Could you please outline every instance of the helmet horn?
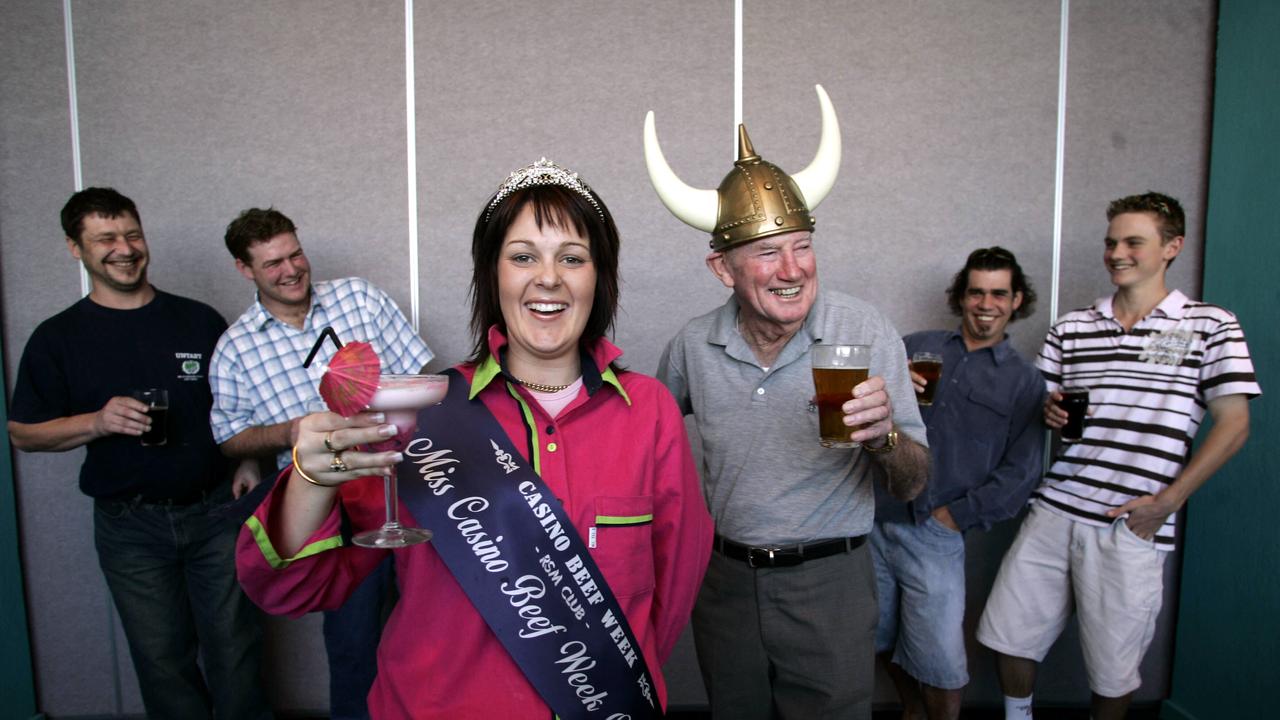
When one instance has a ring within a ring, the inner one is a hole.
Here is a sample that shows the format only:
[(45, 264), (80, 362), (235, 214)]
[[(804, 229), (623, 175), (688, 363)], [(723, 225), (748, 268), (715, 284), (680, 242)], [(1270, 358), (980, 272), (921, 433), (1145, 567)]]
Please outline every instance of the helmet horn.
[[(719, 199), (716, 190), (694, 188), (683, 182), (668, 165), (657, 138), (653, 110), (646, 114), (644, 129), (644, 151), (646, 164), (651, 182), (664, 205), (680, 220), (697, 229), (710, 233), (716, 228)], [(837, 136), (837, 162), (838, 167), (839, 142)], [(824, 130), (824, 144), (826, 138)]]
[(834, 185), (840, 168), (842, 149), (838, 120), (831, 101), (821, 84), (815, 86), (821, 107), (822, 127), (820, 142), (814, 158), (807, 168), (791, 176), (803, 195), (810, 211), (814, 210), (826, 197)]

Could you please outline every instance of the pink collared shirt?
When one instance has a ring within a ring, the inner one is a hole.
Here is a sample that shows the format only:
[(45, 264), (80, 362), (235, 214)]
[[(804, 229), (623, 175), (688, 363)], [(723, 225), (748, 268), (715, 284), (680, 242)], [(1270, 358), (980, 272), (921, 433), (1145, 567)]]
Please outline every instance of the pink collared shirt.
[[(542, 479), (561, 502), (585, 542), (594, 535), (592, 553), (626, 615), (652, 673), (662, 705), (667, 703), (661, 668), (689, 617), (709, 557), (712, 528), (680, 413), (667, 390), (654, 379), (637, 373), (604, 371), (604, 382), (590, 395), (585, 389), (553, 419), (519, 386), (520, 402), (510, 395), (509, 385), (490, 362), (459, 368), (468, 383), (480, 375), (478, 395), (528, 462), (536, 446)], [(394, 551), (401, 596), (384, 630), (378, 652), (378, 674), (368, 699), (374, 718), (549, 718), (550, 711), (472, 606), (430, 543)], [(269, 613), (295, 615), (337, 608), (383, 557), (383, 552), (341, 545), (338, 506), (294, 558), (279, 558), (272, 542), (280, 499), (288, 479), (288, 469), (240, 533), (237, 558), (240, 579), (248, 595)], [(383, 488), (378, 478), (368, 478), (345, 484), (339, 499), (356, 532), (381, 525), (383, 518)], [(602, 340), (591, 355), (603, 369), (622, 352)], [(652, 523), (608, 526), (607, 518), (650, 515)], [(491, 350), (496, 352), (506, 339), (491, 332)], [(417, 524), (402, 504), (402, 521)], [(527, 410), (535, 422), (526, 425), (523, 411)]]

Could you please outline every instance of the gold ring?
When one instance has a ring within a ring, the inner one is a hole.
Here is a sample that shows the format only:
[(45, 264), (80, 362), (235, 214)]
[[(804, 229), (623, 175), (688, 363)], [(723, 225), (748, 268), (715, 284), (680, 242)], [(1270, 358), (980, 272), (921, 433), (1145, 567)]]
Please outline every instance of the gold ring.
[(331, 440), (332, 431), (325, 433), (323, 441), (326, 450), (332, 453), (340, 452), (332, 445)]
[(329, 466), (329, 469), (333, 472), (345, 472), (349, 470), (348, 467), (341, 457), (341, 451), (333, 452), (333, 457)]

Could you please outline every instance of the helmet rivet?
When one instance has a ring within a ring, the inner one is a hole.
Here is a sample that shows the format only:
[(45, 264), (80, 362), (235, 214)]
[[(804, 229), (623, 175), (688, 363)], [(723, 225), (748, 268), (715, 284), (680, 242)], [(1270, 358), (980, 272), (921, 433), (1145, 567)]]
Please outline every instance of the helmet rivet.
[(781, 227), (784, 223), (784, 219), (780, 216), (779, 216), (775, 218), (775, 224)]
[(769, 190), (773, 190), (773, 184), (767, 181), (764, 185), (764, 189)]

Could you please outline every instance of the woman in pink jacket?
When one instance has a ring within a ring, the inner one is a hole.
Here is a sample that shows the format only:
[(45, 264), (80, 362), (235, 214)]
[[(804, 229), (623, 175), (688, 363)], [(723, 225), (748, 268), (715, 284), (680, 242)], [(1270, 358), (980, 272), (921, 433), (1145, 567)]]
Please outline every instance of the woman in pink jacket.
[[(302, 421), (292, 466), (240, 534), (238, 568), (245, 591), (268, 612), (293, 615), (337, 607), (388, 551), (394, 554), (401, 595), (383, 633), (369, 706), (374, 718), (611, 718), (659, 716), (667, 698), (661, 670), (689, 616), (709, 555), (712, 532), (680, 412), (663, 385), (617, 364), (621, 351), (607, 340), (619, 297), (617, 230), (603, 201), (575, 175), (545, 159), (510, 174), (479, 216), (473, 237), (472, 357), (450, 372), (450, 393), (445, 402), (420, 414), (417, 435), (403, 452), (365, 452), (360, 447), (397, 433), (378, 414), (311, 414)], [(375, 476), (399, 471), (402, 523), (433, 529), (435, 541), (393, 551), (356, 548), (347, 539), (352, 533), (378, 527), (384, 519), (383, 485)]]

